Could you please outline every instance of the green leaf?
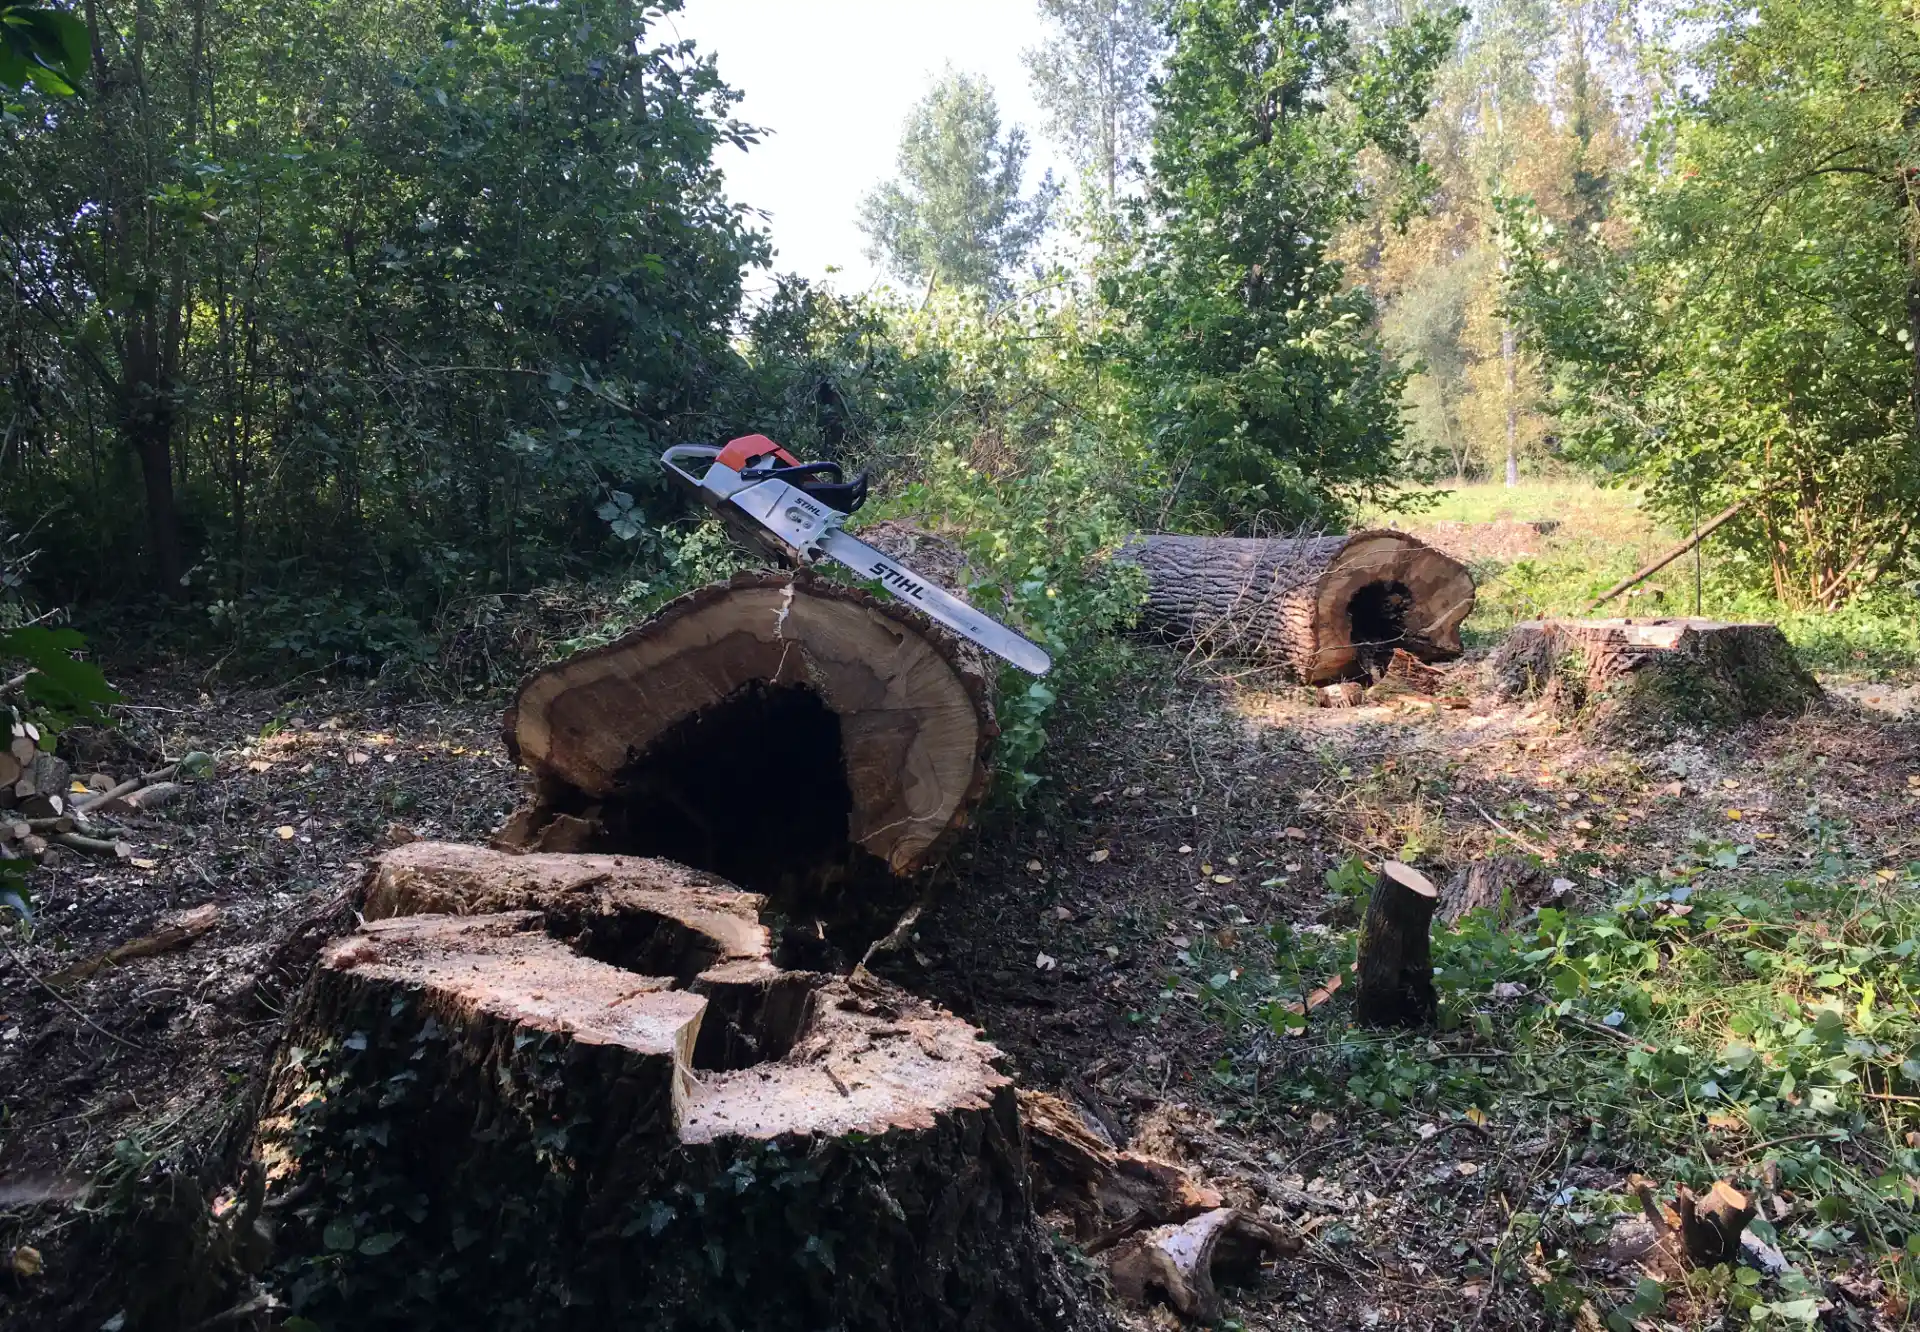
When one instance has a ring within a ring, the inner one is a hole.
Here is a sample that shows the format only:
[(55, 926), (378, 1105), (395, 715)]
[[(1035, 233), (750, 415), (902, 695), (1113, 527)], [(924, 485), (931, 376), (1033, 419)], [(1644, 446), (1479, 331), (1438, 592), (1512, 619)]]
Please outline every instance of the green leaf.
[(356, 1234), (354, 1224), (346, 1218), (333, 1218), (324, 1228), (322, 1238), (324, 1245), (330, 1250), (336, 1252), (347, 1252), (355, 1247)]
[(403, 1237), (399, 1233), (390, 1231), (377, 1233), (360, 1242), (357, 1251), (364, 1256), (380, 1256), (390, 1251), (400, 1243)]

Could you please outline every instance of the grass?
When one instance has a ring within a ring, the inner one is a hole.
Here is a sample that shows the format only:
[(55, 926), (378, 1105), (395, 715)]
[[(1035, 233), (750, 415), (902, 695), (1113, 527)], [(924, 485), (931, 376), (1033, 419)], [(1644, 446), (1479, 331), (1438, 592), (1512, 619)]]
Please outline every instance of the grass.
[[(1519, 1198), (1495, 1260), (1564, 1314), (1587, 1302), (1620, 1332), (1649, 1313), (1688, 1309), (1696, 1326), (1721, 1313), (1782, 1326), (1813, 1325), (1824, 1281), (1864, 1269), (1884, 1282), (1882, 1309), (1898, 1320), (1920, 1295), (1920, 1227), (1915, 1210), (1920, 1162), (1920, 863), (1898, 871), (1852, 863), (1840, 851), (1844, 830), (1829, 828), (1808, 871), (1791, 877), (1736, 874), (1747, 847), (1699, 846), (1691, 862), (1623, 890), (1612, 905), (1585, 914), (1544, 908), (1519, 927), (1476, 913), (1435, 933), (1435, 977), (1443, 1005), (1439, 1034), (1395, 1036), (1344, 1027), (1344, 996), (1310, 1020), (1321, 1033), (1280, 1077), (1259, 1078), (1253, 1052), (1310, 1023), (1293, 1009), (1314, 978), (1343, 970), (1357, 943), (1352, 929), (1309, 941), (1280, 928), (1269, 965), (1244, 947), (1236, 958), (1186, 956), (1168, 991), (1221, 1023), (1236, 1044), (1215, 1078), (1256, 1117), (1319, 1103), (1347, 1117), (1491, 1123), (1561, 1137), (1560, 1160), (1617, 1172), (1638, 1170), (1701, 1190), (1724, 1177), (1770, 1203), (1752, 1231), (1787, 1255), (1788, 1270), (1767, 1276), (1752, 1268), (1694, 1273), (1669, 1288), (1643, 1282), (1631, 1292), (1595, 1285), (1574, 1255), (1603, 1241), (1630, 1202), (1620, 1189), (1564, 1188), (1545, 1203)], [(1353, 861), (1328, 875), (1329, 899), (1349, 898), (1356, 914), (1369, 876)], [(1718, 888), (1695, 887), (1702, 873), (1731, 870)]]
[[(1602, 488), (1582, 479), (1528, 481), (1510, 490), (1502, 484), (1476, 484), (1440, 491), (1431, 507), (1396, 521), (1415, 532), (1437, 523), (1556, 522), (1560, 525), (1538, 541), (1536, 554), (1511, 554), (1489, 534), (1487, 554), (1474, 554), (1474, 535), (1452, 533), (1475, 576), (1479, 601), (1464, 630), (1469, 645), (1495, 644), (1519, 620), (1585, 614), (1592, 599), (1645, 564), (1684, 534), (1662, 526), (1641, 508), (1635, 491)], [(1920, 598), (1893, 587), (1833, 613), (1782, 605), (1767, 588), (1767, 569), (1712, 537), (1700, 549), (1698, 610), (1708, 618), (1775, 621), (1812, 669), (1839, 675), (1908, 676), (1920, 669)], [(1596, 613), (1640, 616), (1683, 615), (1695, 613), (1695, 562), (1690, 553)]]

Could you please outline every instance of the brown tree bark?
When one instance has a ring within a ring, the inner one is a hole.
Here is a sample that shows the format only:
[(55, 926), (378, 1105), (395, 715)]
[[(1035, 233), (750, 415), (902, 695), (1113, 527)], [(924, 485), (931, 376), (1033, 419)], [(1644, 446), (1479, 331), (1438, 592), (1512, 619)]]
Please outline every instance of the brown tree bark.
[(1679, 726), (1728, 725), (1759, 716), (1800, 714), (1821, 701), (1821, 690), (1776, 626), (1762, 623), (1728, 624), (1699, 618), (1527, 621), (1515, 626), (1491, 663), (1497, 691), (1509, 699), (1542, 698), (1565, 715), (1605, 726), (1664, 730)]
[(1396, 647), (1429, 662), (1461, 655), (1460, 627), (1474, 606), (1472, 578), (1462, 564), (1402, 532), (1370, 531), (1356, 534), (1292, 539), (1221, 538), (1162, 535), (1138, 538), (1119, 557), (1140, 566), (1149, 580), (1146, 627), (1203, 650), (1280, 666), (1307, 685), (1373, 677), (1384, 671)]
[(960, 1020), (887, 985), (781, 972), (770, 963), (752, 897), (677, 867), (630, 857), (527, 856), (418, 843), (386, 856), (366, 887), (369, 910), (470, 908), (486, 914), (395, 915), (372, 921), (325, 952), (269, 1077), (252, 1153), (278, 1233), (268, 1280), (303, 1315), (325, 1324), (373, 1329), (767, 1329), (1093, 1329), (1103, 1322), (1065, 1278), (1029, 1204), (1017, 1103), (996, 1051)]
[(1431, 1024), (1437, 1013), (1437, 996), (1433, 985), (1430, 932), (1439, 890), (1421, 872), (1394, 860), (1381, 865), (1359, 936), (1355, 1017), (1366, 1026), (1413, 1027)]
[(509, 751), (534, 774), (534, 796), (501, 833), (498, 844), (517, 848), (586, 850), (661, 855), (720, 874), (757, 891), (781, 894), (867, 872), (902, 877), (921, 867), (965, 820), (987, 785), (986, 751), (996, 733), (989, 682), (980, 655), (900, 605), (806, 575), (756, 573), (693, 592), (617, 642), (538, 671), (525, 682), (504, 722)]

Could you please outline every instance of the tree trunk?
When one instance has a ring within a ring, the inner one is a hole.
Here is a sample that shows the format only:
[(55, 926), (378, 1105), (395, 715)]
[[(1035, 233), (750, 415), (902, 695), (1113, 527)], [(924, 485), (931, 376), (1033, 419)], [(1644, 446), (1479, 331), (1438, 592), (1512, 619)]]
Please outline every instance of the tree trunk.
[(770, 895), (787, 914), (847, 915), (848, 899), (885, 891), (925, 864), (966, 819), (987, 786), (986, 750), (996, 732), (984, 657), (904, 607), (809, 575), (755, 573), (684, 596), (618, 641), (541, 670), (526, 680), (504, 723), (509, 750), (534, 775), (534, 795), (501, 832), (496, 844), (514, 848), (634, 853), (669, 857)]
[(1517, 443), (1518, 406), (1517, 401), (1517, 357), (1514, 328), (1510, 317), (1504, 317), (1502, 322), (1501, 349), (1505, 410), (1505, 484), (1509, 489), (1518, 486)]
[(1030, 1208), (1016, 1100), (997, 1053), (965, 1023), (888, 985), (777, 971), (753, 912), (759, 900), (675, 867), (632, 857), (528, 856), (416, 843), (386, 857), (366, 888), (372, 910), (471, 907), (491, 915), (397, 915), (371, 921), (327, 950), (293, 1017), (268, 1082), (253, 1149), (265, 1210), (279, 1223), (269, 1281), (301, 1315), (326, 1325), (384, 1330), (761, 1329), (1091, 1329), (1103, 1325), (1063, 1274)]
[(157, 383), (129, 379), (120, 431), (138, 459), (143, 480), (151, 572), (158, 591), (166, 597), (177, 596), (184, 570), (179, 537), (179, 526), (172, 466), (172, 407), (163, 399), (168, 388)]
[(1821, 700), (1821, 690), (1776, 626), (1762, 623), (1728, 624), (1699, 619), (1529, 621), (1516, 625), (1491, 663), (1497, 691), (1508, 699), (1542, 698), (1563, 715), (1610, 727), (1667, 731), (1683, 726), (1726, 725), (1765, 715), (1798, 715)]
[(1358, 952), (1355, 1016), (1364, 1025), (1382, 1027), (1416, 1027), (1432, 1024), (1437, 1012), (1437, 995), (1433, 986), (1430, 931), (1439, 891), (1423, 874), (1397, 861), (1387, 861), (1378, 874), (1361, 931)]
[(1398, 647), (1426, 661), (1447, 660), (1461, 655), (1460, 626), (1474, 607), (1474, 584), (1464, 565), (1404, 533), (1370, 530), (1359, 534), (1289, 539), (1222, 538), (1160, 535), (1138, 538), (1119, 555), (1145, 570), (1149, 586), (1146, 626), (1199, 649), (1279, 666), (1307, 685), (1373, 678), (1384, 671)]

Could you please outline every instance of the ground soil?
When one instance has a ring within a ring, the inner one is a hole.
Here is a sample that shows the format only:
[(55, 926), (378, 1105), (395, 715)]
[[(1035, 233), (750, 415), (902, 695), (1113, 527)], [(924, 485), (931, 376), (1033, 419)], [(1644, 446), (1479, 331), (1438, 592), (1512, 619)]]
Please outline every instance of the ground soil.
[[(1353, 854), (1376, 859), (1416, 846), (1435, 877), (1497, 848), (1600, 852), (1615, 872), (1656, 874), (1696, 837), (1753, 840), (1755, 861), (1790, 867), (1808, 853), (1806, 813), (1814, 796), (1869, 858), (1894, 865), (1920, 856), (1920, 723), (1851, 706), (1628, 753), (1519, 708), (1488, 704), (1471, 661), (1450, 668), (1473, 707), (1314, 708), (1309, 693), (1258, 679), (1195, 674), (1168, 656), (1149, 655), (1136, 681), (1063, 730), (1033, 809), (990, 816), (954, 850), (914, 934), (875, 968), (982, 1026), (1026, 1085), (1065, 1093), (1141, 1149), (1178, 1156), (1234, 1199), (1307, 1235), (1307, 1247), (1229, 1303), (1246, 1328), (1541, 1326), (1538, 1307), (1471, 1274), (1514, 1209), (1562, 1185), (1557, 1140), (1521, 1124), (1422, 1135), (1419, 1115), (1335, 1114), (1278, 1104), (1211, 1076), (1230, 1033), (1167, 994), (1177, 954), (1203, 939), (1225, 953), (1279, 921), (1308, 932), (1330, 923), (1324, 874)], [(138, 859), (115, 866), (70, 858), (36, 878), (37, 925), (8, 938), (0, 962), (0, 1254), (30, 1243), (45, 1263), (36, 1277), (0, 1277), (0, 1328), (53, 1327), (104, 1282), (70, 1243), (83, 1210), (109, 1207), (95, 1183), (120, 1142), (143, 1154), (184, 1149), (242, 1095), (279, 1033), (272, 1007), (299, 977), (273, 974), (286, 938), (357, 882), (370, 855), (402, 837), (483, 840), (514, 804), (517, 781), (497, 737), (499, 698), (398, 704), (362, 687), (183, 694), (173, 676), (124, 678), (133, 753), (99, 760), (107, 768), (196, 748), (215, 754), (216, 774), (132, 829)], [(39, 978), (147, 932), (165, 912), (207, 903), (222, 909), (220, 927), (182, 950), (109, 969), (56, 996)], [(1315, 1031), (1272, 1042), (1273, 1066), (1313, 1057)], [(1619, 1170), (1580, 1167), (1585, 1187), (1617, 1187)], [(1169, 1325), (1171, 1314), (1125, 1312), (1131, 1326)]]

